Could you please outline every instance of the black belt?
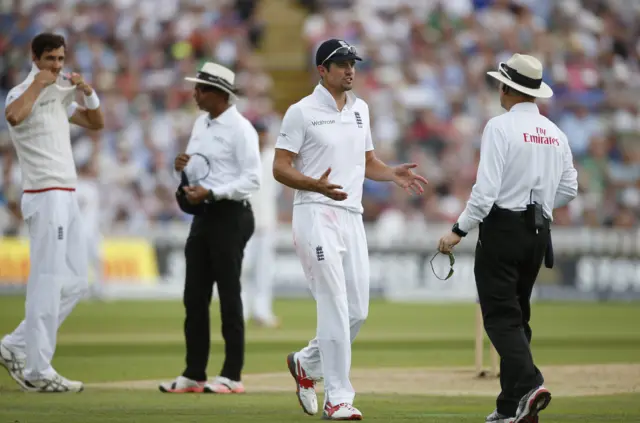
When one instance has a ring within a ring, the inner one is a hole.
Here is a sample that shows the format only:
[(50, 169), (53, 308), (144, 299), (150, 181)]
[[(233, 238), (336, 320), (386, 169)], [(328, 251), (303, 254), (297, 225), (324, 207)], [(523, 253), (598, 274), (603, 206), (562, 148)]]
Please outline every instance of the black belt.
[(239, 200), (221, 199), (206, 203), (202, 203), (203, 208), (205, 212), (213, 212), (217, 210), (232, 208), (242, 208), (251, 209), (251, 203), (247, 200)]

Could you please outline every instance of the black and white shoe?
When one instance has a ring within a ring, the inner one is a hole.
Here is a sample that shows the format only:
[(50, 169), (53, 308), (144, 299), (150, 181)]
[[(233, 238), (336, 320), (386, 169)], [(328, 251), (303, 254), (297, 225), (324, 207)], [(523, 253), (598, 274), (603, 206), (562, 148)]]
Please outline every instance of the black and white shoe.
[(44, 378), (36, 380), (25, 380), (26, 390), (28, 392), (51, 393), (75, 393), (82, 392), (84, 388), (83, 382), (69, 380), (57, 374), (56, 374), (51, 377)]
[(22, 355), (19, 354), (0, 342), (0, 364), (7, 370), (9, 374), (23, 390), (27, 390), (27, 386), (24, 379), (24, 371), (26, 363), (26, 358)]

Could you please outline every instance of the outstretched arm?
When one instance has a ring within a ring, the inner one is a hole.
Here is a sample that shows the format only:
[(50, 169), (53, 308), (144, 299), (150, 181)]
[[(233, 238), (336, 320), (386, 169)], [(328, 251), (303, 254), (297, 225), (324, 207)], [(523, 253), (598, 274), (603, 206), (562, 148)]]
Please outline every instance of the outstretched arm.
[(408, 163), (393, 167), (387, 165), (377, 158), (373, 150), (365, 152), (366, 158), (365, 177), (372, 180), (381, 181), (390, 181), (401, 187), (406, 191), (421, 194), (425, 191), (421, 184), (428, 184), (428, 181), (423, 177), (414, 173), (411, 169), (417, 168), (417, 164), (413, 163)]

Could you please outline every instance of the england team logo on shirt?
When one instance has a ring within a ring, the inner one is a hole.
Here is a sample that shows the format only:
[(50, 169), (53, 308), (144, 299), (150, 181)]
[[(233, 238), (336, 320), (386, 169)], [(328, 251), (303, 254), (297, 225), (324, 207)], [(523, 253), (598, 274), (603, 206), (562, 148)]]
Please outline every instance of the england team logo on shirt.
[(357, 124), (360, 129), (361, 127), (362, 129), (363, 125), (362, 119), (359, 112), (355, 111), (354, 113), (356, 121)]

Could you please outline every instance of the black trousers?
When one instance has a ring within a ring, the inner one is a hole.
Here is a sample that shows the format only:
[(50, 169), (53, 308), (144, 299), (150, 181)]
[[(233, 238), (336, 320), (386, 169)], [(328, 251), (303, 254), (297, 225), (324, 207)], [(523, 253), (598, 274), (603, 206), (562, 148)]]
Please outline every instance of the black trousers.
[(214, 283), (217, 283), (222, 325), (222, 333), (225, 344), (225, 359), (220, 375), (235, 381), (240, 381), (244, 360), (245, 341), (243, 311), (240, 279), (245, 246), (254, 232), (255, 225), (253, 213), (248, 203), (227, 200), (217, 202), (208, 206), (206, 213), (194, 217), (185, 247), (186, 265), (186, 276), (183, 300), (186, 312), (184, 331), (186, 342), (186, 367), (182, 376), (199, 381), (207, 380), (206, 370), (210, 351), (210, 318), (209, 311)]
[(550, 234), (549, 221), (545, 220), (545, 229), (537, 231), (527, 227), (523, 213), (500, 209), (495, 206), (480, 226), (476, 249), (474, 273), (486, 332), (500, 356), (500, 376), (501, 392), (496, 401), (498, 413), (514, 417), (520, 399), (529, 391), (544, 383), (543, 376), (534, 363), (530, 347), (532, 332), (529, 322), (531, 315), (530, 299), (533, 287), (543, 261)]

